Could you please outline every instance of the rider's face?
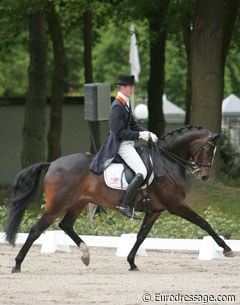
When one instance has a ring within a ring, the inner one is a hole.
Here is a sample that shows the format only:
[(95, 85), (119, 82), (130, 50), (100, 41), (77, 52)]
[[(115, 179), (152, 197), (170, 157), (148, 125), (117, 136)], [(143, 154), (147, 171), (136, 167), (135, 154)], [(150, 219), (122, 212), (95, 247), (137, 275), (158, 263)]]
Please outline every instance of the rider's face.
[(129, 98), (133, 94), (134, 90), (134, 85), (124, 85), (126, 86), (122, 86), (121, 85), (120, 90), (123, 94)]

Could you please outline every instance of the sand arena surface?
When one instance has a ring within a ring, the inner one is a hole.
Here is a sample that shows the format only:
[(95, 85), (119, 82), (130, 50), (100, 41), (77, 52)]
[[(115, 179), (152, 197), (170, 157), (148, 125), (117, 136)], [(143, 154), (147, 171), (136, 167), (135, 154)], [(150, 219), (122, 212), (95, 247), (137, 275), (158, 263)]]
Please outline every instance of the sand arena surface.
[[(234, 258), (221, 260), (199, 261), (197, 252), (187, 252), (147, 251), (148, 256), (144, 257), (136, 256), (136, 263), (140, 271), (128, 271), (129, 266), (125, 258), (116, 256), (116, 249), (96, 248), (90, 248), (91, 261), (88, 267), (84, 266), (80, 258), (81, 254), (77, 247), (71, 247), (71, 253), (58, 252), (51, 254), (40, 254), (40, 246), (32, 246), (23, 264), (21, 273), (11, 273), (15, 258), (20, 248), (20, 244), (13, 248), (7, 245), (0, 245), (0, 304), (23, 305), (31, 305), (82, 304), (86, 305), (93, 304), (135, 305), (140, 304), (224, 304), (240, 304), (240, 253), (236, 252)], [(195, 302), (191, 301), (175, 302), (179, 293), (187, 298), (195, 297)], [(215, 298), (221, 297), (224, 301), (216, 301), (206, 302), (210, 294)], [(235, 295), (235, 302), (226, 301), (226, 295)], [(166, 302), (161, 298), (163, 294), (168, 295)]]

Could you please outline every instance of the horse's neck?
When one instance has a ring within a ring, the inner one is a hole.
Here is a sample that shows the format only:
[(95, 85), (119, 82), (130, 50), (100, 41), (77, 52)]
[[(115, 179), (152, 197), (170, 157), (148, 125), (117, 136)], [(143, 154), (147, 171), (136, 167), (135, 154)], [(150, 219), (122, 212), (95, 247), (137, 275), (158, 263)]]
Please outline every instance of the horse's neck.
[(201, 137), (202, 133), (198, 132), (200, 131), (192, 132), (190, 132), (190, 131), (183, 134), (177, 134), (168, 139), (164, 145), (166, 149), (173, 153), (182, 157), (186, 157), (189, 155), (191, 144), (195, 141)]

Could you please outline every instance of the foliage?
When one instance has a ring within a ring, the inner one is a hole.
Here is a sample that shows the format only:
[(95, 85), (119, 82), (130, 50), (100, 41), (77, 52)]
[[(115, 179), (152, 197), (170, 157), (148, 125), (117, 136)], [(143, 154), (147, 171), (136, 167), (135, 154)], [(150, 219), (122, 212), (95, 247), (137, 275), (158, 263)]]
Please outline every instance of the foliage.
[(178, 44), (168, 40), (166, 47), (166, 54), (165, 73), (166, 71), (165, 80), (165, 93), (170, 101), (172, 101), (180, 107), (185, 108), (185, 99), (186, 77), (187, 70), (186, 67), (186, 55), (183, 49), (183, 45), (179, 46)]
[(225, 69), (225, 81), (224, 96), (226, 96), (230, 93), (233, 93), (240, 97), (239, 79), (240, 75), (239, 70), (236, 63), (239, 62), (240, 58), (240, 44), (239, 40), (240, 30), (240, 18), (238, 17), (234, 28), (233, 35), (231, 42), (230, 48), (227, 57), (227, 61)]
[[(196, 184), (190, 188), (187, 194), (186, 201), (191, 208), (208, 221), (216, 232), (228, 239), (240, 239), (240, 214), (239, 203), (240, 191), (239, 187), (232, 187), (225, 184), (213, 182), (204, 183), (200, 181), (196, 180)], [(106, 212), (97, 213), (93, 221), (90, 221), (90, 217), (89, 213), (86, 209), (77, 220), (75, 224), (75, 229), (78, 234), (83, 235), (100, 235), (119, 236), (125, 233), (137, 233), (141, 225), (141, 221), (131, 221), (127, 218), (123, 216), (117, 211), (106, 210)], [(152, 228), (148, 236), (158, 238), (201, 238), (208, 234), (195, 225), (179, 217), (171, 215), (165, 211), (158, 219)], [(40, 217), (45, 207), (45, 195), (35, 199), (27, 210), (25, 214), (19, 231), (27, 233)], [(11, 189), (0, 189), (0, 232), (4, 231), (7, 214), (7, 203), (11, 195)], [(49, 229), (59, 229), (58, 224), (61, 219), (57, 219)], [(143, 218), (144, 214), (138, 213)]]
[(20, 96), (24, 95), (27, 88), (27, 67), (29, 63), (29, 58), (25, 46), (21, 45), (14, 45), (8, 53), (8, 55), (4, 54), (4, 60), (0, 64), (1, 67), (0, 72), (0, 96), (8, 97), (11, 96)]
[[(67, 81), (70, 94), (83, 94), (84, 73), (83, 68), (83, 25), (82, 16), (85, 10), (90, 9), (94, 12), (93, 17), (93, 70), (95, 82), (107, 82), (113, 85), (119, 72), (130, 72), (129, 57), (130, 40), (129, 29), (131, 22), (135, 24), (137, 34), (141, 68), (140, 80), (137, 85), (135, 95), (145, 97), (147, 93), (147, 84), (149, 76), (149, 30), (145, 15), (150, 13), (159, 5), (159, 1), (155, 0), (150, 2), (126, 0), (116, 1), (94, 1), (78, 0), (72, 1), (54, 0), (60, 18), (64, 37), (67, 61)], [(13, 0), (9, 1), (0, 0), (0, 53), (1, 57), (0, 82), (0, 95), (25, 95), (27, 84), (27, 70), (29, 60), (27, 50), (26, 12), (40, 8), (44, 2), (40, 0)], [(184, 109), (186, 73), (186, 57), (181, 35), (181, 16), (179, 9), (184, 6), (184, 11), (191, 11), (190, 4), (185, 1), (176, 0), (171, 2), (171, 7), (167, 23), (169, 32), (166, 51), (165, 81), (165, 92), (170, 99)], [(235, 30), (225, 70), (225, 96), (233, 92), (238, 95), (240, 76), (236, 62), (239, 62), (239, 49), (238, 34), (240, 26), (238, 20)], [(51, 62), (51, 46), (49, 42), (49, 67)]]
[[(141, 222), (135, 221), (131, 221), (114, 211), (107, 211), (106, 214), (102, 212), (95, 215), (94, 221), (90, 221), (89, 215), (86, 211), (80, 216), (76, 222), (75, 227), (76, 232), (81, 235), (95, 235), (118, 236), (125, 233), (137, 233), (140, 228)], [(156, 222), (149, 234), (148, 237), (159, 238), (201, 238), (207, 235), (205, 231), (181, 218), (164, 213)], [(212, 226), (218, 234), (228, 239), (240, 239), (239, 222), (227, 216), (219, 209), (213, 206), (210, 206), (204, 211), (203, 216)], [(23, 221), (22, 220), (20, 231), (23, 232), (29, 232), (30, 229), (40, 217), (40, 212), (36, 216), (36, 211), (26, 211)], [(0, 231), (4, 231), (7, 212), (6, 207), (1, 206), (0, 209)], [(59, 229), (57, 220), (50, 228), (53, 230)]]
[(224, 132), (221, 137), (221, 148), (220, 152), (221, 164), (220, 171), (225, 175), (231, 178), (235, 179), (239, 179), (240, 177), (240, 155), (239, 153), (233, 145), (230, 140), (230, 138), (226, 132)]
[[(112, 84), (112, 89), (116, 89), (115, 82), (119, 73), (130, 73), (129, 57), (130, 37), (130, 23), (117, 25), (110, 23), (99, 30), (100, 39), (93, 48), (93, 56), (94, 78), (95, 82), (104, 82)], [(146, 45), (147, 36), (146, 31), (146, 24), (140, 23), (135, 25), (135, 29), (137, 33), (138, 48), (140, 60), (141, 70), (139, 83), (137, 84), (135, 94), (139, 96), (146, 96), (146, 91), (148, 78), (149, 66), (148, 55), (149, 51), (148, 44)]]
[(236, 62), (239, 62), (240, 60), (240, 51), (235, 49), (228, 55), (227, 62), (225, 69), (225, 73), (224, 92), (224, 96), (228, 96), (230, 93), (234, 93), (235, 95), (240, 96), (240, 92), (239, 83), (240, 79), (239, 78), (239, 70), (236, 64)]

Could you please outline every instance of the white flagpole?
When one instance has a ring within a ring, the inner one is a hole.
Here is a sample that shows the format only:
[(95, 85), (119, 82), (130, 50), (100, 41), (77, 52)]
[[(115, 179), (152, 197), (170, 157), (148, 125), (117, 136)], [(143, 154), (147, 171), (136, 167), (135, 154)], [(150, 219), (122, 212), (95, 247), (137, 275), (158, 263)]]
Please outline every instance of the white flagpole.
[[(130, 29), (130, 33), (131, 37), (130, 42), (130, 49), (129, 60), (131, 68), (131, 74), (135, 76), (135, 79), (137, 83), (139, 80), (140, 68), (140, 64), (138, 51), (136, 35), (134, 26), (135, 25), (131, 24)], [(134, 92), (131, 99), (131, 102), (132, 110), (134, 110)]]

